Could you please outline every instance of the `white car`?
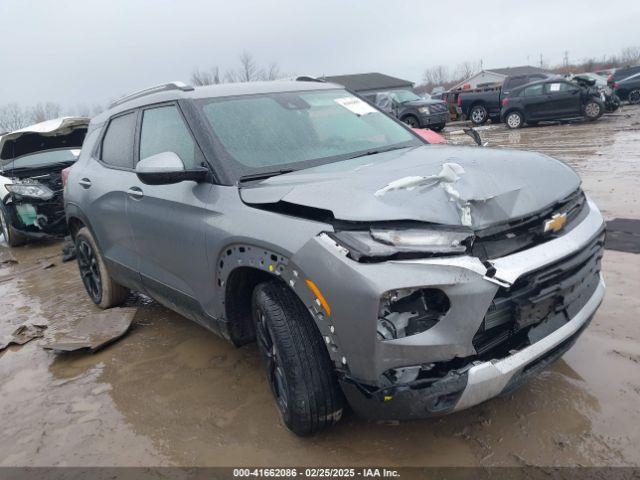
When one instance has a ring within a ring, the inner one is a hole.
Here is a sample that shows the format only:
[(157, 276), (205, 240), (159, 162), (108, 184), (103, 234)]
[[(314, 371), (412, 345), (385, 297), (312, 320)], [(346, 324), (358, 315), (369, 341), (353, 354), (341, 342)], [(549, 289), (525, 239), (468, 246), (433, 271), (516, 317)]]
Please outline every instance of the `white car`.
[(63, 200), (62, 170), (72, 165), (77, 159), (88, 127), (89, 119), (84, 117), (63, 117), (35, 124), (0, 136), (0, 229), (8, 246), (17, 246), (25, 243), (28, 238), (36, 238), (64, 236), (67, 231)]

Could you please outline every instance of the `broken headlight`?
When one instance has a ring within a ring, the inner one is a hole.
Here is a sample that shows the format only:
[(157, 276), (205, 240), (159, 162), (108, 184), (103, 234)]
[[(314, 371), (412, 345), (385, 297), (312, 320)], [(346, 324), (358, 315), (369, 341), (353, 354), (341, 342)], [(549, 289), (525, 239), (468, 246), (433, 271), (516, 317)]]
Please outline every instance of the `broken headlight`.
[(387, 292), (382, 296), (379, 310), (377, 332), (378, 340), (391, 340), (421, 333), (431, 328), (439, 322), (449, 310), (450, 306), (449, 298), (442, 290), (433, 288), (422, 288), (418, 289), (400, 289)]
[(473, 240), (473, 234), (471, 230), (465, 229), (393, 229), (371, 228), (370, 230), (360, 231), (341, 231), (331, 234), (336, 241), (349, 250), (350, 257), (358, 261), (362, 258), (390, 257), (399, 253), (408, 253), (436, 255), (464, 253), (470, 247)]
[(15, 184), (8, 184), (4, 187), (11, 193), (25, 197), (34, 198), (44, 200), (50, 200), (54, 196), (54, 192), (44, 185), (33, 183), (19, 183)]
[(428, 107), (426, 106), (422, 107), (419, 107), (418, 110), (420, 113), (425, 114), (430, 114), (430, 111)]

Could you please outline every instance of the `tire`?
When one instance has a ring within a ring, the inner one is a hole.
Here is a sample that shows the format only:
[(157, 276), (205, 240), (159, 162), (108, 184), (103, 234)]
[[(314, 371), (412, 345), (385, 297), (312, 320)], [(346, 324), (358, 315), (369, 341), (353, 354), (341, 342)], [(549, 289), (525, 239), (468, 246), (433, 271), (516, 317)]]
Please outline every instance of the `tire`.
[(110, 276), (107, 270), (102, 256), (98, 248), (94, 238), (88, 228), (84, 227), (77, 232), (75, 239), (75, 243), (77, 259), (80, 275), (86, 290), (89, 296), (94, 303), (101, 308), (104, 309), (120, 305), (125, 301), (129, 294), (129, 290), (115, 282)]
[(403, 122), (412, 128), (420, 128), (420, 125), (418, 120), (415, 116), (411, 115), (406, 115), (402, 120)]
[(521, 128), (524, 123), (524, 117), (519, 111), (513, 111), (508, 113), (505, 117), (505, 123), (508, 128), (513, 129)]
[(253, 293), (252, 300), (252, 310), (255, 322), (257, 343), (266, 370), (268, 383), (284, 423), (289, 430), (300, 436), (311, 435), (337, 422), (341, 418), (344, 399), (323, 339), (309, 313), (303, 304), (287, 286), (276, 281), (258, 284)]
[(11, 219), (12, 217), (4, 203), (0, 202), (0, 233), (2, 233), (6, 242), (9, 247), (15, 247), (24, 245), (27, 241), (27, 237), (23, 234), (14, 229), (14, 228), (11, 224)]
[(442, 131), (445, 127), (446, 124), (444, 123), (440, 124), (438, 124), (431, 126), (430, 125), (430, 129), (436, 132), (438, 132)]
[(604, 113), (604, 109), (601, 103), (597, 102), (594, 100), (588, 100), (584, 106), (584, 115), (587, 120), (592, 121), (597, 120)]
[(640, 104), (640, 89), (635, 89), (631, 91), (630, 91), (627, 98), (630, 104)]
[(469, 118), (473, 124), (477, 125), (481, 125), (487, 122), (489, 116), (486, 107), (483, 105), (476, 105), (472, 107), (472, 108), (469, 114)]

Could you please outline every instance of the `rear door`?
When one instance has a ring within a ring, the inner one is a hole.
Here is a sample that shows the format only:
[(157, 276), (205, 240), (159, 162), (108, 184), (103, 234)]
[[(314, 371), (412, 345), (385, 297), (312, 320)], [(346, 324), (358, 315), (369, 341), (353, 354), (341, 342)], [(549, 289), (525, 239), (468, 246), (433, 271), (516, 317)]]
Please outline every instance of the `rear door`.
[(116, 115), (110, 119), (102, 133), (98, 146), (91, 154), (91, 158), (73, 179), (80, 185), (78, 199), (90, 221), (93, 232), (111, 275), (116, 281), (133, 289), (139, 289), (141, 285), (138, 273), (138, 259), (133, 236), (127, 217), (129, 202), (127, 191), (128, 186), (136, 177), (133, 171), (134, 145), (135, 132), (138, 112), (135, 110)]
[(548, 102), (545, 111), (547, 117), (552, 118), (567, 117), (581, 114), (581, 107), (580, 88), (576, 85), (562, 81), (545, 82), (545, 93), (547, 94)]
[[(198, 183), (190, 181), (167, 185), (145, 185), (136, 177), (131, 179), (127, 187), (133, 194), (130, 198), (129, 216), (140, 261), (139, 268), (145, 290), (152, 296), (174, 310), (193, 320), (202, 321), (198, 291), (213, 287), (213, 279), (209, 278), (207, 254), (205, 247), (205, 236), (210, 215), (207, 207), (213, 187), (212, 183)], [(144, 108), (141, 112), (139, 122), (139, 135), (137, 153), (137, 160), (170, 150), (179, 156), (187, 168), (204, 165), (204, 158), (176, 102)]]
[(544, 95), (544, 84), (537, 84), (524, 88), (520, 95), (522, 97), (523, 107), (525, 114), (526, 121), (539, 119), (544, 117), (544, 113), (547, 101), (546, 95)]

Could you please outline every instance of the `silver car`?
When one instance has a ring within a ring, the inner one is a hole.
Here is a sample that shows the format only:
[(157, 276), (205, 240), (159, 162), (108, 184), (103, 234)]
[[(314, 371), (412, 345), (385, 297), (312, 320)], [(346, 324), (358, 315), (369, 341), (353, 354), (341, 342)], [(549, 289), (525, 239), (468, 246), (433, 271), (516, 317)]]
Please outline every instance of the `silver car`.
[(131, 290), (139, 291), (240, 346), (257, 340), (270, 387), (287, 428), (300, 435), (311, 434), (339, 420), (346, 400), (358, 414), (375, 418), (409, 419), (443, 414), (470, 407), (510, 391), (560, 357), (587, 326), (605, 294), (600, 268), (604, 237), (604, 220), (594, 203), (581, 191), (579, 178), (570, 167), (543, 154), (502, 149), (427, 144), (409, 128), (337, 85), (306, 80), (192, 87), (176, 82), (131, 94), (91, 121), (81, 155), (69, 174), (65, 198), (68, 223), (75, 241), (80, 274), (91, 299), (103, 309), (122, 303)]

